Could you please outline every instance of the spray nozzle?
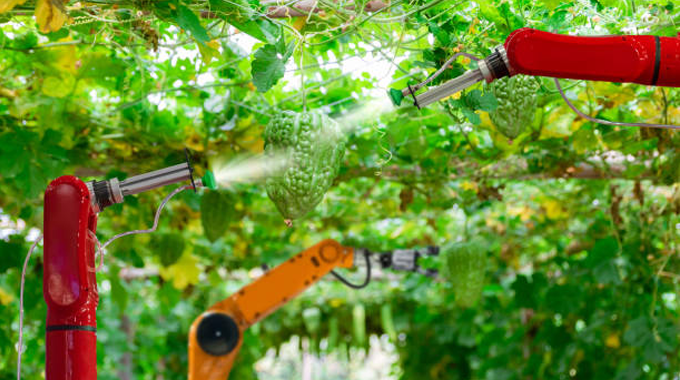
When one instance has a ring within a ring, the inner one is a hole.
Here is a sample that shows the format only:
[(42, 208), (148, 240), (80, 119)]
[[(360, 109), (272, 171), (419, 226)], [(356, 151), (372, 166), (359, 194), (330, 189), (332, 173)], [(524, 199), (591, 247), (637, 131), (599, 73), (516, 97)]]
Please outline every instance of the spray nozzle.
[(205, 176), (201, 177), (200, 181), (202, 186), (212, 190), (216, 190), (217, 189), (217, 185), (216, 180), (214, 174), (210, 171), (206, 171)]
[(165, 186), (186, 181), (190, 181), (194, 189), (198, 186), (204, 186), (212, 189), (216, 188), (216, 182), (212, 172), (207, 172), (200, 180), (194, 181), (193, 174), (194, 170), (189, 159), (188, 151), (185, 150), (186, 161), (183, 163), (131, 177), (121, 181), (116, 178), (100, 181), (92, 181), (87, 183), (94, 208), (99, 212), (110, 205), (123, 202), (125, 196), (139, 193)]

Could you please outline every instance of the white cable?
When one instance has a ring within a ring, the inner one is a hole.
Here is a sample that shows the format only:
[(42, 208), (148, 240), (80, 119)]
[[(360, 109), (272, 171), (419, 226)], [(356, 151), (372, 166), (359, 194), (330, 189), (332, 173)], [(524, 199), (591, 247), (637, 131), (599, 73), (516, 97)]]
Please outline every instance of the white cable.
[(17, 380), (20, 380), (21, 374), (21, 362), (23, 350), (23, 322), (24, 312), (23, 305), (24, 293), (24, 289), (27, 266), (30, 258), (32, 254), (38, 243), (42, 240), (43, 236), (41, 233), (38, 238), (34, 241), (25, 259), (22, 271), (20, 287), (20, 299), (19, 322), (19, 331), (18, 344), (16, 348), (18, 352), (17, 367)]
[(100, 248), (100, 252), (105, 252), (106, 247), (114, 241), (122, 237), (135, 234), (139, 234), (152, 233), (157, 229), (161, 212), (164, 207), (168, 201), (178, 193), (184, 190), (193, 189), (193, 185), (184, 185), (174, 190), (169, 194), (165, 197), (159, 206), (155, 214), (153, 225), (150, 229), (140, 230), (133, 230), (125, 232), (119, 234), (114, 236), (104, 243)]
[(99, 255), (99, 263), (96, 268), (88, 268), (88, 270), (96, 272), (99, 272), (103, 265), (104, 261), (104, 252), (102, 249), (100, 242), (97, 237), (95, 233), (89, 229), (88, 230), (88, 234), (96, 243), (97, 252)]
[[(448, 66), (454, 62), (459, 56), (463, 56), (468, 58), (476, 62), (480, 61), (482, 59), (469, 53), (460, 52), (455, 54), (450, 58), (434, 73), (428, 78), (424, 81), (411, 87), (414, 92), (418, 90), (426, 85), (439, 76), (444, 71), (448, 68)], [(406, 95), (410, 94), (410, 90), (405, 88)]]
[(592, 122), (606, 125), (621, 126), (646, 127), (666, 129), (680, 130), (680, 126), (676, 125), (663, 124), (647, 123), (635, 123), (617, 122), (594, 118), (582, 112), (574, 106), (568, 98), (567, 98), (560, 85), (558, 78), (554, 78), (555, 83), (560, 94), (569, 107), (576, 113), (581, 117), (586, 119)]
[[(194, 188), (190, 185), (184, 185), (174, 190), (165, 197), (157, 209), (154, 219), (154, 223), (150, 229), (142, 230), (133, 230), (118, 234), (114, 236), (102, 245), (94, 232), (88, 230), (90, 237), (94, 239), (96, 243), (97, 251), (99, 254), (99, 263), (95, 269), (90, 269), (98, 272), (103, 267), (105, 248), (112, 242), (122, 237), (135, 234), (141, 234), (154, 232), (158, 226), (161, 211), (169, 200), (181, 191)], [(23, 306), (23, 299), (27, 266), (30, 258), (36, 246), (43, 239), (42, 233), (34, 242), (29, 251), (24, 262), (21, 279), (20, 290), (19, 334), (17, 350), (18, 350), (17, 371), (17, 380), (21, 380), (21, 365), (23, 338), (23, 317), (24, 313)]]

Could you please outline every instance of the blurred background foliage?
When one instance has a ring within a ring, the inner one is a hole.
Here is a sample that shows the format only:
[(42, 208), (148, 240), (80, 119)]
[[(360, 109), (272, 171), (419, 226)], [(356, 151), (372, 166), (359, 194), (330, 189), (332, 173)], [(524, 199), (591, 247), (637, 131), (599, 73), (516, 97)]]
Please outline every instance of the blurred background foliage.
[[(489, 265), (481, 302), (470, 308), (457, 307), (450, 283), (409, 274), (380, 273), (367, 289), (354, 292), (327, 278), (249, 331), (232, 379), (335, 378), (456, 379), (677, 378), (680, 365), (678, 339), (680, 208), (680, 133), (665, 130), (611, 127), (589, 123), (569, 110), (548, 78), (536, 78), (540, 86), (535, 122), (513, 142), (500, 134), (483, 111), (476, 127), (440, 103), (423, 110), (386, 104), (385, 90), (421, 81), (458, 50), (484, 56), (514, 29), (526, 26), (554, 32), (585, 35), (630, 34), (677, 35), (680, 10), (673, 1), (592, 0), (394, 1), (320, 2), (297, 18), (265, 1), (103, 0), (82, 2), (2, 0), (0, 8), (0, 325), (0, 379), (15, 377), (19, 282), (23, 258), (42, 225), (42, 193), (51, 179), (72, 173), (86, 180), (129, 176), (181, 162), (185, 145), (192, 151), (199, 171), (259, 154), (263, 150), (262, 131), (274, 109), (321, 109), (348, 127), (348, 150), (334, 187), (314, 212), (287, 228), (260, 183), (233, 183), (220, 190), (230, 205), (228, 222), (208, 234), (200, 223), (204, 193), (183, 192), (167, 205), (157, 234), (124, 238), (111, 245), (99, 276), (98, 367), (100, 379), (185, 379), (187, 330), (196, 315), (262, 274), (262, 265), (271, 267), (326, 237), (378, 251), (479, 239), (485, 243)], [(676, 89), (576, 81), (565, 84), (568, 96), (591, 115), (611, 120), (680, 123), (680, 92)], [(29, 264), (26, 285), (26, 350), (23, 379), (43, 379), (45, 305), (42, 299), (41, 248)], [(98, 236), (102, 241), (118, 233), (151, 225), (156, 208), (167, 189), (132, 197), (100, 214)], [(362, 372), (377, 349), (388, 363), (381, 374)], [(461, 73), (468, 63), (459, 60), (443, 78)], [(299, 365), (310, 360), (319, 362), (311, 375)], [(441, 263), (434, 258), (425, 264), (437, 268)]]

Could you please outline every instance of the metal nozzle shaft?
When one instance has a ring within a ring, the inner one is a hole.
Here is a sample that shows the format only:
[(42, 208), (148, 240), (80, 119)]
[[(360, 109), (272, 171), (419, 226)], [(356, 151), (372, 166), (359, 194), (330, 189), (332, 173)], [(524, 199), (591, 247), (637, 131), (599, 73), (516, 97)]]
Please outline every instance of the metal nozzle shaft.
[(416, 104), (421, 108), (458, 92), (484, 79), (482, 73), (478, 68), (467, 72), (464, 74), (426, 92), (420, 95), (416, 96)]
[(123, 196), (135, 194), (161, 187), (171, 184), (186, 181), (192, 179), (192, 170), (188, 163), (183, 163), (128, 178), (120, 182), (120, 189)]
[(200, 187), (200, 180), (194, 183), (193, 174), (193, 169), (188, 159), (187, 154), (187, 161), (183, 163), (154, 171), (134, 176), (121, 181), (116, 178), (102, 181), (92, 181), (87, 183), (91, 195), (93, 207), (98, 212), (111, 205), (117, 203), (122, 203), (125, 196), (129, 195), (136, 194), (179, 182), (190, 181), (195, 189), (197, 182)]

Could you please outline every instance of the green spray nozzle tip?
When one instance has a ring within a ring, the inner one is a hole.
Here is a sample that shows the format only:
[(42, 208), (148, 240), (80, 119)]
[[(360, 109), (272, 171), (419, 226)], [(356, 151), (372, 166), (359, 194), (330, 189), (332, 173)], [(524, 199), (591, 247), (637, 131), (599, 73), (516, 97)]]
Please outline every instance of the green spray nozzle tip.
[(392, 102), (395, 106), (400, 106), (402, 101), (404, 97), (402, 92), (396, 89), (392, 88), (390, 88), (388, 92), (388, 94)]
[(205, 175), (201, 178), (201, 181), (204, 187), (206, 187), (212, 190), (216, 190), (217, 186), (214, 174), (210, 171), (206, 171)]

